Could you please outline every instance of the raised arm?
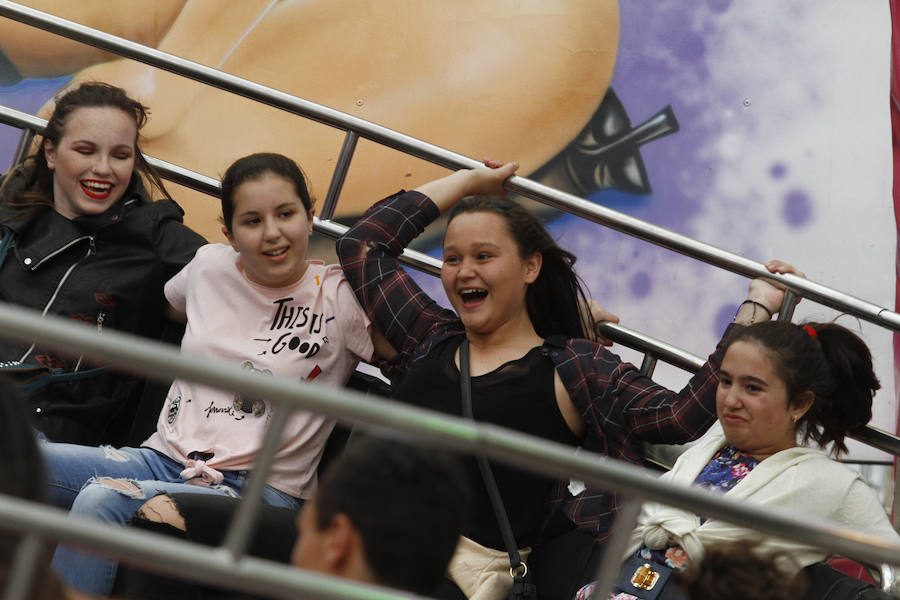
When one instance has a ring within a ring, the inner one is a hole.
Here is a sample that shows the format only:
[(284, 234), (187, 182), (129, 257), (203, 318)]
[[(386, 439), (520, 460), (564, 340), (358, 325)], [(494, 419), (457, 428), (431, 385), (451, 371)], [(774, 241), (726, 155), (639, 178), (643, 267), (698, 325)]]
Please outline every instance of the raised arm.
[(515, 162), (505, 164), (500, 160), (484, 159), (484, 167), (457, 171), (445, 177), (431, 181), (417, 188), (417, 191), (429, 197), (434, 203), (442, 214), (454, 206), (464, 197), (474, 195), (505, 196), (506, 192), (503, 186), (506, 180), (514, 174), (519, 165)]
[[(399, 353), (393, 362), (401, 370), (419, 345), (432, 334), (442, 328), (449, 332), (461, 331), (461, 326), (453, 311), (444, 309), (423, 292), (407, 272), (399, 265), (398, 257), (409, 242), (421, 233), (438, 215), (438, 209), (429, 198), (418, 192), (401, 192), (385, 199), (374, 206), (346, 233), (337, 241), (336, 250), (346, 277), (357, 298), (373, 325), (373, 340), (379, 333)], [(388, 371), (393, 381), (401, 372)]]
[[(594, 439), (612, 442), (611, 447), (621, 446), (622, 457), (628, 460), (638, 460), (640, 451), (633, 439), (655, 443), (682, 443), (694, 439), (703, 433), (716, 418), (715, 397), (718, 380), (717, 374), (723, 354), (721, 341), (703, 366), (681, 391), (676, 392), (659, 385), (632, 365), (620, 361), (618, 357), (596, 346), (573, 346), (580, 360), (571, 361), (561, 368), (571, 371), (563, 380), (587, 381), (587, 386), (568, 389), (572, 399), (582, 416), (589, 431), (595, 431)], [(778, 312), (784, 296), (784, 289), (762, 278), (751, 281), (746, 299), (739, 307), (734, 321), (721, 340), (727, 339), (732, 327), (739, 327), (769, 319)], [(781, 261), (771, 261), (767, 266), (771, 272), (803, 274)]]
[(466, 195), (479, 194), (503, 195), (503, 182), (511, 176), (519, 166), (513, 163), (506, 165), (497, 161), (486, 161), (484, 167), (456, 172), (423, 185), (415, 191), (399, 193), (376, 204), (337, 242), (337, 251), (346, 276), (360, 303), (372, 322), (374, 327), (399, 354), (391, 363), (395, 366), (404, 365), (422, 345), (462, 331), (462, 326), (455, 312), (443, 308), (426, 295), (399, 264), (398, 259), (404, 248), (444, 211), (448, 210)]

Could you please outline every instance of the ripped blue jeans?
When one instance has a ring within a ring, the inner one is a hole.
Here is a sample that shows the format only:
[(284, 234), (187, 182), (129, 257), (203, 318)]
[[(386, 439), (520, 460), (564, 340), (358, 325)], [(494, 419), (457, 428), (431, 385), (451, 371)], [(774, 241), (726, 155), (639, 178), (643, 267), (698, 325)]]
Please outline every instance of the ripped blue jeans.
[[(248, 471), (223, 471), (224, 482), (210, 487), (186, 484), (180, 475), (185, 466), (165, 455), (149, 448), (129, 448), (94, 447), (39, 441), (47, 468), (51, 499), (56, 505), (70, 510), (71, 514), (118, 524), (126, 524), (147, 500), (159, 494), (188, 493), (208, 494), (238, 497)], [(53, 569), (68, 584), (82, 591), (103, 596), (109, 596), (115, 582), (117, 562), (113, 559), (60, 544), (53, 558)], [(263, 495), (263, 503), (296, 509), (300, 503), (298, 499), (266, 485)], [(113, 478), (127, 481), (110, 483)]]

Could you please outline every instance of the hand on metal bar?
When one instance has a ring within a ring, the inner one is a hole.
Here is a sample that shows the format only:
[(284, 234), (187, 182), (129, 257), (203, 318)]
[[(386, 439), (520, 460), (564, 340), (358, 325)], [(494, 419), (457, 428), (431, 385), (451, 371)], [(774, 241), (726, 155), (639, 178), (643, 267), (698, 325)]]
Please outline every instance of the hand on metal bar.
[(591, 298), (583, 309), (590, 314), (587, 315), (592, 330), (594, 334), (593, 340), (605, 346), (612, 346), (613, 342), (602, 335), (602, 325), (606, 323), (613, 323), (617, 324), (621, 321), (618, 316), (610, 312), (600, 304)]
[(480, 195), (489, 196), (506, 196), (504, 185), (508, 179), (514, 175), (519, 166), (517, 162), (505, 163), (501, 161), (485, 158), (483, 167), (477, 167), (470, 169), (462, 169), (442, 178), (431, 181), (416, 188), (417, 191), (429, 197), (438, 207), (441, 213), (446, 212), (458, 203), (463, 197)]
[[(735, 317), (735, 323), (747, 325), (771, 319), (775, 314), (787, 309), (792, 315), (796, 297), (791, 291), (790, 294), (793, 298), (788, 297), (789, 292), (785, 286), (776, 280), (764, 278), (757, 278), (751, 281), (747, 298), (740, 306)], [(805, 274), (789, 264), (779, 260), (770, 260), (765, 265), (768, 271), (775, 274), (791, 274), (805, 278)]]

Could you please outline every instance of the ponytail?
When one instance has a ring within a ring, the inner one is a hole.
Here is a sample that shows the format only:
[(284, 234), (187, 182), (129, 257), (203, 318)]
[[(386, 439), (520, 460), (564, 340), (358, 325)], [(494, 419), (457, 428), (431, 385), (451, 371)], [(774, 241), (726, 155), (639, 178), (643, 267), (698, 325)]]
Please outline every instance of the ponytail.
[(848, 452), (843, 440), (846, 433), (865, 425), (871, 420), (873, 395), (881, 386), (873, 370), (871, 351), (858, 336), (844, 327), (833, 323), (809, 323), (808, 326), (814, 330), (824, 358), (829, 366), (832, 382), (831, 388), (821, 399), (817, 398), (805, 416), (805, 426), (804, 441), (813, 440), (821, 447), (833, 442), (835, 455)]
[(813, 403), (797, 424), (804, 444), (811, 440), (821, 447), (832, 444), (835, 456), (848, 452), (844, 440), (847, 433), (868, 423), (871, 417), (873, 395), (881, 387), (873, 369), (871, 351), (855, 333), (838, 324), (812, 322), (800, 325), (782, 321), (767, 321), (739, 329), (726, 343), (726, 349), (736, 341), (748, 341), (758, 344), (770, 358), (777, 374), (785, 384), (789, 406), (798, 401), (802, 393), (809, 391), (814, 395)]

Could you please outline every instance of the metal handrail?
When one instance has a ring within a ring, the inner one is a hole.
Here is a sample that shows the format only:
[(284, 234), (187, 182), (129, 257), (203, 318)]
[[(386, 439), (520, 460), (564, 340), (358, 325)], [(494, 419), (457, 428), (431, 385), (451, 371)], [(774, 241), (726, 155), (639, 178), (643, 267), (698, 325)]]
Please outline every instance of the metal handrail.
[[(325, 124), (450, 169), (472, 168), (481, 165), (479, 161), (350, 115), (206, 66), (6, 0), (0, 0), (0, 15), (197, 81)], [(801, 296), (895, 331), (900, 330), (900, 314), (886, 308), (818, 283), (791, 274), (773, 275), (761, 263), (590, 202), (578, 197), (515, 175), (506, 184), (507, 189), (554, 207), (657, 245), (747, 277), (761, 277), (777, 280)]]
[[(221, 184), (219, 180), (196, 172), (149, 155), (143, 154), (145, 160), (158, 171), (161, 176), (182, 186), (216, 197), (221, 194)], [(8, 107), (0, 106), (0, 123), (43, 135), (47, 123), (45, 119)], [(434, 275), (439, 275), (442, 261), (418, 251), (405, 249), (400, 258), (405, 264)], [(349, 227), (336, 222), (314, 217), (314, 230), (332, 238), (340, 237)]]
[[(645, 497), (742, 524), (749, 517), (762, 532), (833, 548), (846, 555), (866, 561), (899, 563), (900, 546), (795, 516), (768, 511), (753, 515), (746, 507), (730, 507), (725, 498), (690, 497), (696, 490), (671, 488), (657, 482), (632, 480), (616, 470), (633, 468), (602, 457), (593, 457), (594, 465), (578, 465), (568, 447), (553, 448), (554, 444), (487, 425), (464, 423), (475, 430), (465, 431), (462, 423), (405, 407), (393, 407), (380, 403), (378, 415), (362, 406), (333, 406), (334, 397), (323, 403), (308, 392), (328, 392), (324, 389), (297, 388), (291, 396), (279, 396), (275, 390), (264, 390), (266, 381), (235, 381), (229, 386), (243, 393), (271, 396), (275, 402), (292, 403), (340, 418), (340, 411), (350, 410), (346, 419), (362, 424), (386, 426), (410, 433), (426, 434), (430, 443), (471, 451), (478, 451), (519, 466), (557, 476), (575, 476), (595, 484), (610, 484), (632, 497), (629, 507)], [(194, 79), (348, 131), (339, 162), (326, 202), (331, 213), (359, 136), (449, 168), (470, 168), (480, 164), (472, 159), (347, 115), (215, 70), (9, 2), (0, 0), (0, 14)], [(893, 330), (900, 330), (900, 316), (893, 311), (793, 275), (771, 276), (762, 264), (516, 176), (506, 184), (510, 190), (669, 249), (746, 276), (777, 279), (802, 296)], [(85, 331), (65, 333), (65, 328), (74, 326), (54, 317), (28, 323), (18, 308), (0, 308), (0, 316), (7, 311), (14, 314), (15, 322), (6, 322), (5, 337), (41, 342), (43, 331), (53, 332), (45, 344), (77, 350), (115, 366), (143, 372), (165, 365), (123, 353), (123, 347), (90, 347), (98, 340)], [(176, 367), (186, 365), (185, 357), (173, 352), (178, 358), (153, 377), (177, 376), (220, 385), (230, 382), (221, 370), (208, 380), (201, 371), (183, 373)], [(127, 348), (129, 335), (113, 333), (105, 337), (115, 346), (120, 335)], [(251, 524), (234, 524), (228, 538), (240, 538), (247, 533), (233, 533)], [(326, 233), (333, 230), (331, 222), (316, 224)], [(631, 526), (637, 511), (632, 509), (627, 523), (617, 525)], [(243, 551), (239, 541), (231, 551), (238, 556)], [(601, 588), (608, 584), (609, 573), (603, 573)], [(620, 542), (607, 550), (614, 557)], [(393, 418), (384, 419), (390, 411), (399, 411)], [(265, 477), (265, 464), (257, 476)], [(346, 396), (352, 400), (353, 393), (337, 392)], [(596, 471), (601, 465), (610, 471)]]
[[(605, 338), (628, 347), (645, 353), (645, 357), (654, 357), (691, 373), (698, 371), (706, 361), (702, 358), (687, 351), (637, 331), (612, 323), (605, 323), (600, 326), (600, 332)], [(895, 456), (900, 456), (900, 437), (888, 432), (870, 425), (866, 425), (847, 434), (851, 438)]]
[(0, 302), (0, 335), (15, 340), (33, 342), (85, 355), (102, 364), (159, 379), (181, 378), (232, 390), (249, 397), (263, 397), (284, 406), (316, 412), (365, 428), (398, 432), (414, 438), (418, 443), (471, 453), (479, 453), (511, 465), (558, 478), (574, 477), (601, 488), (614, 489), (626, 496), (663, 503), (743, 525), (750, 523), (764, 533), (830, 549), (852, 558), (871, 563), (900, 564), (900, 545), (807, 516), (740, 503), (723, 496), (684, 486), (674, 486), (656, 479), (650, 471), (612, 458), (589, 452), (573, 452), (572, 447), (497, 426), (410, 406), (386, 399), (374, 401), (363, 394), (345, 389), (308, 385), (286, 377), (256, 377), (223, 360), (181, 354), (169, 345), (113, 330), (97, 336), (91, 327), (54, 316), (41, 316), (41, 312)]
[[(703, 365), (704, 359), (681, 348), (618, 324), (607, 323), (602, 325), (602, 334), (612, 341), (644, 353), (649, 361), (641, 370), (650, 376), (657, 358), (686, 371), (695, 372)], [(217, 197), (221, 190), (220, 181), (148, 155), (143, 156), (165, 178), (184, 186)], [(850, 437), (893, 455), (900, 456), (900, 438), (880, 429), (867, 425), (860, 430), (850, 433)], [(46, 120), (15, 109), (0, 106), (0, 123), (28, 130), (42, 134), (46, 126)], [(442, 261), (417, 251), (406, 249), (399, 259), (404, 263), (418, 269), (439, 276)], [(314, 216), (314, 229), (318, 232), (333, 238), (339, 237), (349, 229), (346, 225)]]
[[(423, 598), (409, 593), (313, 572), (249, 556), (236, 560), (221, 551), (210, 551), (209, 547), (168, 536), (70, 516), (62, 509), (0, 494), (0, 525), (5, 531), (23, 532), (31, 541), (35, 535), (45, 539), (84, 546), (125, 559), (129, 565), (151, 569), (210, 585), (293, 600), (298, 597), (330, 600), (334, 598), (354, 598), (378, 600)], [(16, 599), (31, 598), (26, 580)]]

